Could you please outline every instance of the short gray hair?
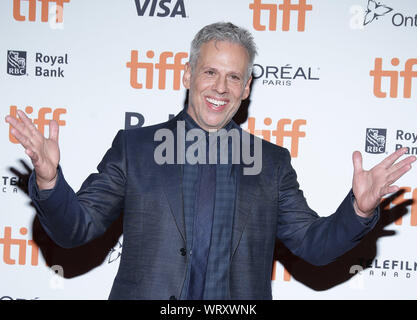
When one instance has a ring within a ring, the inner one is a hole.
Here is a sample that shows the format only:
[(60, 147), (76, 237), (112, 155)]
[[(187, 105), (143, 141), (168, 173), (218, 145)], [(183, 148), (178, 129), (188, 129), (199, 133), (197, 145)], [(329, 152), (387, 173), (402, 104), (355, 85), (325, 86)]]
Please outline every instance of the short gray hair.
[(246, 77), (246, 80), (251, 76), (255, 55), (256, 57), (257, 49), (253, 37), (250, 32), (229, 22), (217, 22), (203, 27), (196, 35), (191, 43), (190, 58), (190, 63), (192, 71), (196, 66), (200, 51), (200, 49), (203, 44), (213, 40), (218, 41), (225, 41), (238, 44), (245, 48), (249, 56), (249, 60)]

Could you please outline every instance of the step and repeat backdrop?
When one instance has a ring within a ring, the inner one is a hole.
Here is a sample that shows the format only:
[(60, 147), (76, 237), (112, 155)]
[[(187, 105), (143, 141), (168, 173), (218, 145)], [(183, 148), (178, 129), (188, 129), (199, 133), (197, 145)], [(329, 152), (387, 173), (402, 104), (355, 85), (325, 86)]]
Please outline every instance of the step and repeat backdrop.
[[(300, 184), (311, 207), (323, 216), (331, 215), (351, 188), (353, 151), (361, 150), (365, 168), (369, 169), (400, 147), (408, 147), (408, 154), (417, 154), (417, 3), (413, 0), (209, 0), (86, 0), (2, 0), (0, 6), (0, 147), (0, 299), (107, 299), (123, 250), (123, 237), (120, 218), (101, 238), (79, 248), (63, 249), (53, 243), (43, 231), (27, 193), (27, 179), (32, 169), (31, 162), (10, 132), (9, 125), (3, 120), (8, 115), (16, 116), (16, 109), (24, 109), (40, 131), (48, 136), (48, 123), (52, 118), (60, 125), (61, 164), (68, 182), (76, 191), (89, 173), (93, 172), (119, 130), (150, 125), (167, 120), (182, 109), (187, 96), (181, 80), (185, 64), (188, 60), (190, 43), (196, 32), (205, 25), (219, 21), (229, 21), (246, 28), (254, 35), (259, 53), (255, 60), (251, 94), (237, 120), (247, 131), (289, 149)], [(277, 243), (271, 281), (274, 299), (417, 299), (417, 172), (415, 168), (397, 182), (403, 191), (385, 199), (381, 206), (381, 218), (376, 228), (355, 248), (330, 265), (314, 267), (292, 255), (282, 244)]]

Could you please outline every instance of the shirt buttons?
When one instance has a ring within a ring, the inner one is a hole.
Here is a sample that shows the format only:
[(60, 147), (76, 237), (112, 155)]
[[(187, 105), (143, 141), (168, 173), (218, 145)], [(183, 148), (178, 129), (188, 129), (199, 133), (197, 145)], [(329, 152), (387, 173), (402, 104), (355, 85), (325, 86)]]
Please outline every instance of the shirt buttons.
[(181, 255), (184, 256), (186, 255), (186, 249), (185, 248), (181, 248), (180, 251)]

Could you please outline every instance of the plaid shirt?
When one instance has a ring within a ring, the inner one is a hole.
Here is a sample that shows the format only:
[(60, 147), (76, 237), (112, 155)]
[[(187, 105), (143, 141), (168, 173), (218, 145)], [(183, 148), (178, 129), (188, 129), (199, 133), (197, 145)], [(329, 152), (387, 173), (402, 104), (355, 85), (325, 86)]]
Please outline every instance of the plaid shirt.
[[(236, 182), (235, 165), (232, 164), (231, 157), (231, 145), (229, 142), (229, 159), (228, 164), (218, 164), (216, 167), (216, 190), (211, 242), (208, 260), (205, 285), (204, 299), (220, 300), (221, 299), (230, 299), (229, 276), (229, 272), (231, 251), (231, 240), (236, 194)], [(197, 185), (199, 184), (198, 164), (193, 165), (186, 163), (183, 167), (183, 201), (188, 255), (186, 280), (181, 295), (181, 299), (185, 299), (187, 296), (189, 281), (190, 267), (192, 256), (190, 253), (192, 246), (193, 232), (200, 232), (197, 230), (193, 230), (193, 223)], [(199, 128), (192, 118), (183, 110), (183, 120), (185, 120), (185, 125), (186, 131), (195, 128)], [(237, 125), (231, 122), (224, 129), (229, 130)], [(186, 141), (186, 148), (195, 142)], [(220, 155), (219, 146), (216, 153)]]

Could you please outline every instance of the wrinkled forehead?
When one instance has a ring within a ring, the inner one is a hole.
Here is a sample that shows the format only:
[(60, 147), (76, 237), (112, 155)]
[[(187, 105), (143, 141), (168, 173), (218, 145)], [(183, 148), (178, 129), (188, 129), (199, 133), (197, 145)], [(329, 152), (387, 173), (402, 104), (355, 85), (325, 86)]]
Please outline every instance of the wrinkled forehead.
[(248, 67), (249, 61), (249, 55), (245, 47), (239, 44), (228, 41), (211, 40), (201, 45), (199, 54), (196, 63), (197, 68), (206, 67), (218, 67), (222, 69), (238, 72), (245, 74)]

